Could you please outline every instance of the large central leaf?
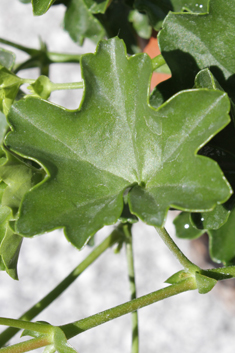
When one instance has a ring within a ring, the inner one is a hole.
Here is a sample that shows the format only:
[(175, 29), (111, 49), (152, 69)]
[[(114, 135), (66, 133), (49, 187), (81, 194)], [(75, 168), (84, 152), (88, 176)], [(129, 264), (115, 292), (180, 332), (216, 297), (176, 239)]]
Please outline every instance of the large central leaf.
[(230, 195), (230, 189), (217, 164), (209, 158), (196, 156), (196, 152), (204, 143), (229, 122), (229, 101), (226, 95), (219, 91), (205, 89), (183, 92), (174, 97), (157, 110), (152, 108), (148, 103), (149, 83), (152, 72), (152, 63), (147, 54), (139, 54), (128, 58), (122, 41), (118, 38), (101, 42), (95, 54), (84, 55), (81, 64), (85, 87), (84, 97), (80, 109), (76, 111), (68, 111), (40, 99), (30, 98), (15, 103), (9, 117), (13, 132), (9, 134), (6, 143), (9, 148), (22, 155), (38, 161), (47, 171), (48, 177), (26, 194), (22, 205), (17, 227), (20, 234), (30, 236), (59, 227), (64, 227), (68, 239), (79, 248), (103, 225), (115, 223), (121, 214), (123, 207), (123, 192), (129, 192), (129, 205), (132, 212), (149, 224), (162, 226), (167, 210), (170, 206), (190, 210), (212, 209), (217, 202), (224, 202)]

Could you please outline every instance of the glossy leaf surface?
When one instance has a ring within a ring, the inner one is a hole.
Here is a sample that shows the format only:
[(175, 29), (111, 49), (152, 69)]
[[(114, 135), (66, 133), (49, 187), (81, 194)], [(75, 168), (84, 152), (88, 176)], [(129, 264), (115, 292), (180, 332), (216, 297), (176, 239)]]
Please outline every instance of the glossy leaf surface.
[(219, 229), (228, 219), (231, 211), (223, 205), (217, 205), (211, 212), (193, 213), (191, 215), (191, 219), (193, 224), (199, 229)]
[[(178, 94), (157, 110), (151, 108), (148, 102), (149, 81), (152, 71), (152, 63), (147, 54), (140, 54), (127, 58), (122, 40), (116, 39), (101, 42), (95, 54), (87, 54), (82, 57), (81, 64), (85, 87), (85, 91), (80, 111), (68, 111), (44, 101), (30, 97), (15, 104), (11, 112), (9, 119), (14, 131), (7, 136), (7, 146), (18, 153), (37, 161), (46, 169), (48, 177), (25, 196), (17, 225), (18, 231), (27, 237), (59, 227), (64, 227), (68, 238), (73, 244), (80, 248), (88, 241), (89, 237), (106, 224), (114, 224), (120, 216), (123, 208), (123, 193), (129, 187), (128, 201), (131, 212), (149, 224), (162, 226), (169, 206), (182, 209), (199, 210), (211, 209), (218, 203), (225, 201), (230, 195), (231, 191), (218, 166), (213, 160), (200, 156), (196, 156), (196, 151), (210, 138), (229, 122), (229, 104), (227, 96), (219, 91), (199, 90), (188, 91)], [(198, 104), (192, 108), (195, 100)]]
[[(235, 263), (235, 235), (234, 231), (235, 227), (235, 208), (231, 212), (227, 214), (227, 218), (225, 222), (218, 229), (212, 229), (213, 226), (215, 228), (215, 224), (219, 222), (220, 216), (212, 222), (209, 223), (207, 219), (202, 221), (202, 214), (195, 215), (192, 220), (189, 212), (183, 212), (175, 218), (174, 223), (176, 229), (176, 233), (177, 237), (187, 239), (194, 239), (199, 237), (206, 232), (209, 236), (209, 250), (211, 259), (215, 262), (221, 263), (221, 262), (225, 265), (231, 265)], [(209, 218), (209, 214), (213, 212), (208, 212), (208, 217), (210, 221), (212, 217), (211, 214)], [(198, 220), (194, 218), (196, 215), (199, 219)], [(206, 224), (209, 227), (206, 230)], [(217, 209), (214, 214), (218, 213)], [(221, 208), (222, 206), (216, 206)], [(207, 213), (203, 213), (204, 216)], [(198, 228), (194, 227), (198, 225)]]
[(178, 238), (187, 239), (195, 239), (199, 237), (206, 232), (205, 231), (197, 228), (192, 225), (190, 217), (190, 213), (186, 212), (182, 212), (174, 219), (173, 223), (175, 226), (176, 231), (176, 235)]
[(185, 13), (179, 14), (170, 13), (165, 20), (163, 28), (159, 36), (159, 43), (162, 54), (171, 70), (172, 74), (172, 78), (159, 85), (157, 90), (154, 95), (155, 106), (167, 99), (173, 94), (182, 89), (191, 88), (194, 83), (194, 79), (197, 73), (202, 69), (209, 68), (219, 83), (232, 99), (235, 100), (235, 81), (234, 74), (235, 70), (234, 53), (235, 41), (234, 20), (235, 4), (233, 0), (229, 0), (225, 2), (218, 0), (211, 0), (209, 4), (209, 14), (189, 14)]

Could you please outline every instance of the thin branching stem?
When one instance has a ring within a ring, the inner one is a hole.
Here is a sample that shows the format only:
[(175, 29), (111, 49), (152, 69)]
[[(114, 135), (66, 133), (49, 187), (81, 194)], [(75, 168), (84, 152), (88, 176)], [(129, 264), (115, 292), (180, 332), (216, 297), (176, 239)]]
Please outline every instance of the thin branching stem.
[[(122, 234), (117, 227), (109, 236), (88, 255), (86, 259), (79, 264), (66, 278), (49, 293), (37, 303), (33, 306), (27, 311), (19, 318), (21, 320), (30, 321), (40, 313), (47, 307), (67, 289), (95, 260), (109, 248), (119, 241)], [(7, 322), (6, 325), (11, 327), (8, 328), (0, 334), (0, 347), (4, 346), (20, 329), (26, 327), (18, 326), (14, 326), (11, 322)]]
[[(124, 224), (123, 229), (124, 233), (127, 239), (126, 244), (126, 251), (128, 270), (128, 276), (130, 285), (131, 295), (131, 300), (136, 299), (136, 288), (135, 273), (134, 266), (133, 249), (133, 245), (132, 234), (131, 230), (132, 224)], [(135, 311), (131, 313), (132, 317), (132, 348), (131, 353), (138, 353), (139, 351), (139, 339), (138, 318), (138, 313), (139, 312)]]
[(161, 228), (155, 227), (159, 235), (172, 253), (178, 260), (184, 268), (185, 270), (190, 272), (194, 274), (196, 270), (197, 271), (200, 271), (200, 268), (191, 262), (182, 252), (175, 243), (168, 233), (165, 228)]
[(48, 337), (40, 337), (38, 338), (31, 339), (14, 345), (13, 345), (0, 349), (0, 353), (22, 353), (26, 352), (39, 348), (44, 347), (50, 344), (51, 343)]
[(186, 291), (193, 290), (197, 288), (196, 282), (194, 278), (190, 277), (178, 283), (159, 290), (125, 303), (83, 319), (60, 327), (64, 332), (67, 338), (68, 339), (73, 337), (87, 330), (105, 323), (114, 319), (132, 312), (149, 305), (167, 298), (178, 294)]

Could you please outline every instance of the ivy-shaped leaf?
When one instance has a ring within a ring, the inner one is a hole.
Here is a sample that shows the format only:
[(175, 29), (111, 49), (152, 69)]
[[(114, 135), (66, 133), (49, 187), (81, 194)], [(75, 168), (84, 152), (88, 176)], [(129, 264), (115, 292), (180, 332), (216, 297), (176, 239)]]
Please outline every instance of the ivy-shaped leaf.
[(87, 54), (82, 57), (81, 64), (85, 87), (84, 95), (80, 109), (76, 111), (68, 111), (42, 100), (29, 97), (16, 103), (8, 118), (13, 130), (8, 136), (6, 142), (8, 148), (39, 163), (47, 172), (47, 178), (25, 195), (17, 224), (17, 230), (21, 235), (30, 236), (56, 228), (63, 227), (70, 242), (80, 249), (96, 231), (105, 225), (115, 223), (121, 215), (123, 207), (123, 193), (128, 189), (128, 200), (130, 211), (148, 224), (162, 226), (169, 207), (195, 211), (212, 209), (217, 203), (224, 202), (231, 195), (231, 190), (216, 162), (208, 158), (195, 155), (199, 148), (229, 122), (229, 102), (226, 94), (219, 91), (202, 89), (182, 92), (172, 98), (157, 110), (153, 109), (148, 102), (149, 83), (153, 68), (150, 58), (145, 54), (138, 54), (128, 58), (122, 41), (117, 38), (100, 43), (95, 54)]
[(211, 0), (209, 4), (209, 14), (191, 14), (185, 13), (179, 14), (169, 13), (164, 23), (163, 28), (159, 35), (159, 43), (162, 54), (172, 72), (172, 78), (159, 85), (152, 98), (152, 105), (157, 106), (174, 94), (180, 90), (193, 87), (195, 75), (202, 69), (209, 68), (212, 73), (229, 96), (235, 101), (235, 63), (234, 59), (235, 37), (234, 13), (235, 9), (235, 4), (233, 0), (224, 1), (218, 0)]
[[(211, 259), (215, 262), (222, 263), (225, 265), (235, 265), (235, 236), (234, 232), (235, 226), (235, 209), (234, 207), (228, 215), (228, 220), (219, 228), (215, 229), (209, 228), (210, 224), (203, 223), (204, 219), (202, 217), (200, 229), (195, 228), (195, 224), (192, 220), (190, 213), (186, 212), (183, 212), (174, 219), (174, 224), (176, 229), (176, 233), (177, 237), (187, 239), (196, 239), (206, 232), (209, 236), (209, 251)], [(207, 224), (208, 228), (205, 228)], [(211, 225), (214, 227), (214, 224)], [(197, 221), (196, 225), (198, 225)]]

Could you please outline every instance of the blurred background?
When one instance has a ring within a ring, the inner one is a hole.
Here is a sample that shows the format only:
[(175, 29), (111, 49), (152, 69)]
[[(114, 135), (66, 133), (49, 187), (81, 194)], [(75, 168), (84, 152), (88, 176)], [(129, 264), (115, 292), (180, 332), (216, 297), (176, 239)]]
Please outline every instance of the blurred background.
[[(159, 352), (178, 353), (184, 351), (188, 353), (234, 352), (235, 314), (235, 290), (231, 279), (226, 286), (219, 283), (208, 295), (199, 295), (196, 291), (185, 293), (152, 305), (139, 311), (140, 353), (154, 353)], [(19, 281), (14, 281), (4, 272), (0, 272), (0, 316), (13, 318), (17, 318), (51, 290), (83, 260), (92, 249), (88, 246), (80, 252), (67, 242), (62, 231), (56, 231), (31, 239), (24, 239), (18, 265)], [(124, 249), (118, 254), (114, 254), (113, 248), (109, 250), (81, 275), (72, 286), (47, 309), (34, 320), (47, 321), (54, 325), (59, 325), (80, 319), (129, 300), (130, 295), (127, 273), (127, 263)], [(84, 47), (80, 47), (74, 43), (63, 29), (63, 18), (65, 10), (63, 5), (53, 6), (48, 13), (40, 17), (33, 17), (31, 4), (23, 4), (16, 0), (0, 0), (0, 37), (33, 48), (39, 48), (39, 35), (51, 51), (65, 52), (81, 54), (95, 51), (95, 45), (86, 39)], [(167, 249), (153, 227), (139, 223), (133, 226), (133, 234), (137, 288), (137, 295), (140, 296), (165, 286), (164, 280), (182, 268)], [(131, 316), (127, 315), (88, 331), (72, 339), (71, 343), (79, 353), (129, 353), (131, 344)], [(50, 77), (53, 82), (71, 82), (81, 80), (79, 64), (55, 64), (51, 66)], [(82, 90), (52, 92), (51, 101), (70, 109), (78, 109), (82, 94)], [(206, 268), (203, 252), (197, 242), (192, 242), (176, 239), (177, 243), (189, 258)], [(37, 68), (19, 72), (23, 78), (37, 78), (39, 74)], [(95, 236), (96, 245), (111, 232), (112, 227), (106, 227)], [(170, 212), (166, 227), (174, 238), (174, 228), (171, 222), (177, 212)], [(25, 60), (27, 55), (15, 49), (17, 61)], [(11, 341), (19, 342), (19, 335)], [(11, 50), (8, 46), (1, 45), (5, 48)]]

